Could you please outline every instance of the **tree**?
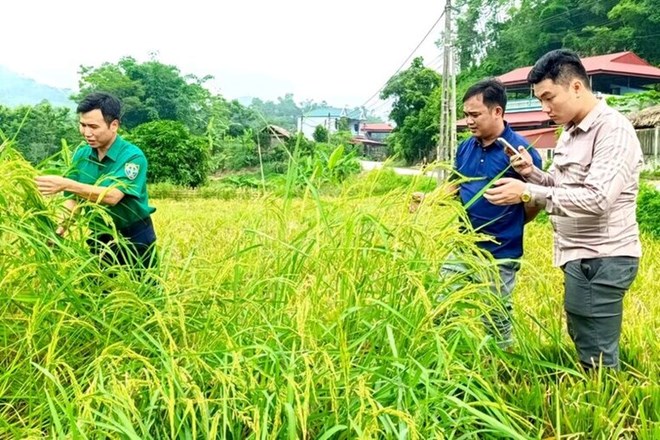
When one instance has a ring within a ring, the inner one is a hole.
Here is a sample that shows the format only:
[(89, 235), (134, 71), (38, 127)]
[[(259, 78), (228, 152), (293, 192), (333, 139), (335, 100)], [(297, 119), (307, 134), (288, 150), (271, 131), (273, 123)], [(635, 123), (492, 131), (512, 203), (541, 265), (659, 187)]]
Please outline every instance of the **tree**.
[(274, 124), (291, 131), (295, 130), (297, 126), (297, 121), (303, 110), (296, 104), (291, 93), (287, 93), (284, 97), (278, 97), (276, 102), (270, 101), (263, 101), (256, 97), (252, 102), (249, 107), (269, 124)]
[(319, 142), (328, 142), (329, 137), (328, 130), (322, 125), (317, 125), (315, 128), (313, 133), (313, 137), (314, 141)]
[(424, 67), (422, 57), (414, 58), (410, 67), (390, 78), (380, 95), (381, 99), (395, 97), (390, 117), (397, 125), (388, 141), (396, 153), (401, 154), (408, 163), (428, 155), (435, 145), (438, 130), (441, 75), (431, 69)]
[(70, 145), (77, 145), (82, 140), (77, 128), (77, 123), (74, 115), (68, 108), (51, 106), (47, 101), (34, 106), (20, 106), (13, 109), (0, 105), (0, 128), (6, 137), (11, 138), (15, 137), (17, 150), (31, 163), (36, 164), (60, 151), (63, 139)]
[(149, 167), (147, 178), (151, 182), (168, 182), (179, 185), (196, 187), (205, 183), (210, 169), (210, 154), (208, 142), (204, 137), (193, 135), (184, 124), (178, 121), (153, 121), (141, 125), (132, 130), (125, 138), (134, 143), (142, 149), (148, 159)]
[(124, 108), (122, 123), (123, 127), (129, 130), (146, 122), (158, 120), (170, 120), (179, 121), (186, 125), (193, 134), (203, 134), (212, 118), (218, 127), (228, 126), (231, 110), (227, 110), (229, 103), (220, 96), (214, 95), (203, 86), (211, 77), (198, 78), (193, 75), (183, 76), (176, 66), (163, 64), (155, 60), (139, 64), (133, 57), (123, 57), (117, 64), (105, 63), (98, 67), (81, 66), (80, 93), (72, 98), (78, 99), (93, 91), (103, 90), (114, 94), (122, 100)]

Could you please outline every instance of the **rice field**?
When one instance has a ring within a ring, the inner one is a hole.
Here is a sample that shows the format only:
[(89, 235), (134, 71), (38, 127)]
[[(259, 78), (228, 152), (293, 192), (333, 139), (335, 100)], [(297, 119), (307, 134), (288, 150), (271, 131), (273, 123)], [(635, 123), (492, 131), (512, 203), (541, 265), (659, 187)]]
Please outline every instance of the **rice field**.
[(73, 222), (68, 240), (58, 240), (51, 231), (61, 200), (40, 198), (32, 183), (33, 169), (3, 152), (0, 237), (0, 438), (147, 439), (351, 439), (355, 438), (438, 439), (660, 439), (660, 289), (656, 282), (660, 265), (660, 243), (644, 238), (644, 256), (637, 280), (626, 297), (622, 349), (623, 371), (584, 376), (576, 364), (576, 356), (564, 327), (561, 271), (551, 267), (551, 227), (539, 222), (527, 226), (526, 254), (514, 294), (516, 342), (510, 351), (502, 351), (484, 332), (480, 316), (497, 305), (481, 285), (466, 282), (448, 284), (437, 277), (438, 268), (451, 252), (478, 273), (493, 273), (491, 261), (474, 251), (478, 234), (458, 232), (462, 209), (452, 200), (437, 196), (414, 214), (407, 212), (411, 188), (402, 188), (381, 196), (371, 196), (368, 185), (349, 189), (333, 197), (321, 197), (313, 190), (293, 199), (255, 192), (227, 200), (153, 200), (158, 210), (154, 216), (160, 243), (161, 267), (141, 279), (115, 267), (103, 267), (84, 247), (85, 220)]

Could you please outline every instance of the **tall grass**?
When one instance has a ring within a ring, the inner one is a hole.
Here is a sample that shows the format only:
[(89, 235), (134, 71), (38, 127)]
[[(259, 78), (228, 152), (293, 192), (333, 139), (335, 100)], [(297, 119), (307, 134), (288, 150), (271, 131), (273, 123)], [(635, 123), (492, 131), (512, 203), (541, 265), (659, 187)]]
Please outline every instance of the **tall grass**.
[[(476, 233), (459, 233), (458, 220), (465, 214), (457, 203), (440, 195), (412, 216), (406, 208), (413, 185), (373, 197), (372, 184), (348, 187), (337, 197), (321, 198), (313, 191), (289, 202), (270, 194), (227, 200), (157, 200), (156, 223), (162, 254), (158, 283), (144, 284), (116, 268), (111, 278), (85, 248), (82, 228), (64, 242), (51, 233), (59, 200), (42, 200), (31, 181), (34, 172), (15, 156), (0, 158), (0, 172), (14, 175), (2, 182), (0, 251), (3, 256), (0, 265), (0, 437), (9, 438), (339, 438), (655, 438), (659, 432), (660, 390), (658, 386), (658, 302), (654, 278), (660, 245), (648, 240), (640, 275), (625, 303), (623, 373), (586, 377), (579, 371), (561, 319), (561, 274), (549, 267), (550, 231), (547, 225), (533, 225), (528, 234), (526, 260), (515, 295), (517, 343), (511, 353), (502, 352), (485, 334), (480, 318), (493, 304), (486, 287), (454, 279), (450, 287), (437, 277), (438, 266), (453, 252), (475, 272), (493, 274), (492, 262), (475, 251)], [(19, 191), (8, 191), (9, 183), (21, 182)]]

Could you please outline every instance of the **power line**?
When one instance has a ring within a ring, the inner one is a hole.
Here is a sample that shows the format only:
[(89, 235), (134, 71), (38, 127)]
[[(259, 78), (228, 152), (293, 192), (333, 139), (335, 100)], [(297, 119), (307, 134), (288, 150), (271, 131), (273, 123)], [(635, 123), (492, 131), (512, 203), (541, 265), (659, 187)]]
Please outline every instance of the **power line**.
[[(402, 70), (415, 53), (428, 37), (444, 16), (446, 11), (444, 9), (438, 18), (427, 32), (422, 39), (399, 67), (390, 77), (394, 76)], [(372, 95), (360, 106), (363, 107), (383, 90), (389, 81), (389, 77), (388, 80)]]

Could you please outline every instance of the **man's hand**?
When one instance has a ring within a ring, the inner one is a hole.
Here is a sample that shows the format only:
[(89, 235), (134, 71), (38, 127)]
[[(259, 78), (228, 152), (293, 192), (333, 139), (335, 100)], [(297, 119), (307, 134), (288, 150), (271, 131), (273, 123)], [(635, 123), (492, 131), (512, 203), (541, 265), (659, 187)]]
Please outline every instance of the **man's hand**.
[(416, 211), (424, 200), (425, 196), (426, 195), (422, 192), (414, 192), (411, 197), (411, 201), (409, 207), (409, 212), (412, 213), (416, 212)]
[(42, 176), (35, 177), (37, 187), (41, 194), (46, 195), (53, 195), (65, 190), (69, 185), (72, 181), (70, 179), (59, 176), (51, 175), (46, 175)]
[(512, 166), (517, 173), (523, 177), (528, 177), (532, 173), (534, 166), (532, 157), (525, 147), (521, 146), (518, 149), (518, 154), (510, 157), (510, 162)]
[(484, 197), (491, 203), (495, 205), (511, 205), (521, 203), (521, 194), (525, 191), (526, 184), (519, 180), (511, 178), (502, 178), (495, 182), (493, 187), (489, 189), (485, 192)]

